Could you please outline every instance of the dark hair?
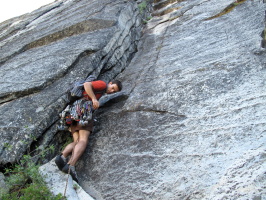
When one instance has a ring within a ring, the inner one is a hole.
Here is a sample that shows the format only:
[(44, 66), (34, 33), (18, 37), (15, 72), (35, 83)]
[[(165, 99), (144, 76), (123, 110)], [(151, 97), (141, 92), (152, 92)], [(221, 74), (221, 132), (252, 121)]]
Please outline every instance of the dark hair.
[(116, 84), (118, 87), (119, 91), (123, 90), (122, 89), (122, 83), (118, 80), (112, 80), (112, 82), (111, 80), (112, 84)]

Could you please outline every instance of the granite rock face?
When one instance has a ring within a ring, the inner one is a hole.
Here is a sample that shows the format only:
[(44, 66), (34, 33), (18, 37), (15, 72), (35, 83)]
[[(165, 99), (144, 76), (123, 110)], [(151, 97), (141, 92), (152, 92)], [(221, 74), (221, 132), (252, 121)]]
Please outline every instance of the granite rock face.
[(89, 145), (76, 167), (80, 183), (84, 190), (97, 200), (114, 199), (151, 199), (155, 200), (212, 199), (266, 199), (265, 163), (266, 99), (265, 81), (266, 51), (261, 46), (261, 33), (264, 28), (264, 18), (265, 4), (258, 0), (248, 0), (236, 5), (234, 0), (198, 0), (154, 1), (152, 17), (142, 30), (142, 23), (148, 20), (147, 16), (142, 16), (145, 5), (139, 1), (82, 1), (59, 1), (20, 18), (2, 23), (0, 58), (1, 64), (0, 73), (4, 80), (0, 83), (1, 93), (0, 113), (4, 113), (0, 129), (1, 138), (0, 163), (15, 162), (29, 147), (33, 148), (35, 138), (40, 146), (44, 146), (52, 142), (54, 137), (63, 138), (63, 133), (57, 132), (55, 127), (58, 120), (58, 114), (66, 104), (62, 95), (68, 87), (68, 82), (85, 77), (92, 73), (107, 81), (115, 77), (123, 81), (123, 97), (109, 101), (96, 114), (95, 130), (90, 136)]
[(1, 69), (0, 67), (1, 81), (0, 86), (1, 90), (0, 95), (1, 100), (0, 111), (3, 114), (1, 118), (0, 134), (2, 139), (0, 143), (0, 164), (13, 163), (27, 151), (33, 150), (38, 146), (44, 148), (53, 142), (57, 144), (65, 134), (57, 132), (56, 127), (59, 117), (59, 112), (67, 105), (63, 95), (73, 82), (86, 78), (91, 73), (106, 81), (109, 81), (123, 71), (135, 52), (141, 33), (140, 13), (135, 1), (85, 1), (69, 1), (57, 1), (29, 14), (1, 23), (0, 57)]
[(138, 47), (138, 51), (129, 65), (118, 77), (124, 81), (126, 92), (131, 93), (126, 101), (118, 103), (114, 106), (101, 110), (96, 130), (91, 137), (90, 146), (78, 167), (79, 175), (83, 177), (82, 187), (99, 199), (151, 199), (155, 200), (200, 199), (266, 199), (265, 165), (266, 95), (265, 83), (266, 77), (266, 51), (261, 46), (261, 32), (264, 27), (264, 17), (265, 5), (260, 1), (245, 1), (221, 16), (217, 16), (235, 1), (211, 0), (196, 0), (194, 1), (172, 1), (168, 6), (166, 1), (157, 2), (154, 6), (153, 18), (148, 22)]

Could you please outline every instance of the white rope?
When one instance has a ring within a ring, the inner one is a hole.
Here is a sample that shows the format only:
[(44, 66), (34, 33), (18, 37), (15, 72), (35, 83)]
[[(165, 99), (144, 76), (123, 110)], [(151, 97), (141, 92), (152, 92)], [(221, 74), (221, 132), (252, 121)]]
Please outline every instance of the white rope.
[[(66, 197), (66, 192), (68, 184), (69, 177), (70, 173), (70, 164), (69, 167), (67, 177), (66, 184), (64, 192), (64, 195), (62, 196)], [(78, 140), (74, 146), (73, 151), (72, 149), (72, 154), (70, 158), (69, 162), (72, 161), (72, 158), (75, 147), (78, 142)]]

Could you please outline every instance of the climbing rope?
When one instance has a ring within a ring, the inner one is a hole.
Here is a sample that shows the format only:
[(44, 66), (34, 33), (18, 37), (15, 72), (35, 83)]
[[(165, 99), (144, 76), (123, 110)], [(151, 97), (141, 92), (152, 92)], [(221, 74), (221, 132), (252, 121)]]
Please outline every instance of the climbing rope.
[[(66, 197), (66, 194), (68, 183), (70, 172), (70, 168), (69, 166), (68, 171), (67, 177), (66, 184), (63, 197)], [(69, 161), (70, 163), (72, 160), (73, 153), (77, 143), (79, 142), (77, 141), (74, 146), (73, 151), (72, 149), (72, 154)]]

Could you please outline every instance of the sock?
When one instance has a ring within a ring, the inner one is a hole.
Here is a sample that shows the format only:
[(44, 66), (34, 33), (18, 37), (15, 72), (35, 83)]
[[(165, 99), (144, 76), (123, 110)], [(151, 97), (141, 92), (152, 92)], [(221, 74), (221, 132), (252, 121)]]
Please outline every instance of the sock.
[(74, 171), (75, 171), (75, 166), (69, 165), (71, 170)]
[(64, 161), (65, 163), (66, 161), (66, 159), (62, 154), (61, 157)]

